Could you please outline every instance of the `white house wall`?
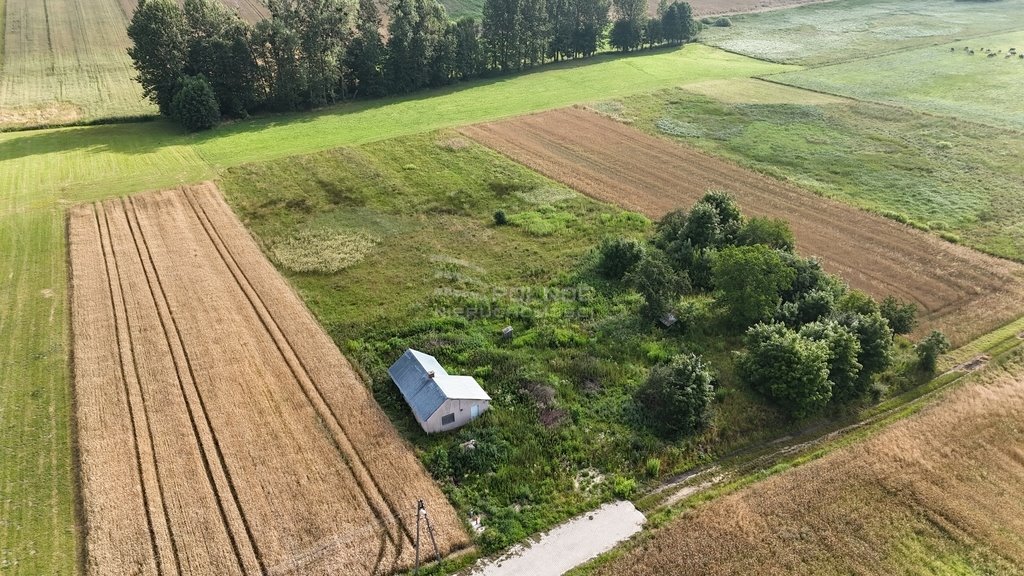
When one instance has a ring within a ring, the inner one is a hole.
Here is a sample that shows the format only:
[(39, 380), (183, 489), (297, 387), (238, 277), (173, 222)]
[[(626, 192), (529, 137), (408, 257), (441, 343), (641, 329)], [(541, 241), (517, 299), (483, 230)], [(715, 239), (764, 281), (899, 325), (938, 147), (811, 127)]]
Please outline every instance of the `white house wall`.
[[(481, 415), (489, 408), (489, 400), (477, 400), (447, 399), (426, 422), (421, 423), (424, 430), (429, 433), (432, 433), (457, 429), (471, 421), (471, 409), (474, 404), (479, 405)], [(449, 414), (455, 414), (455, 419), (454, 423), (444, 426), (441, 425), (442, 417)]]

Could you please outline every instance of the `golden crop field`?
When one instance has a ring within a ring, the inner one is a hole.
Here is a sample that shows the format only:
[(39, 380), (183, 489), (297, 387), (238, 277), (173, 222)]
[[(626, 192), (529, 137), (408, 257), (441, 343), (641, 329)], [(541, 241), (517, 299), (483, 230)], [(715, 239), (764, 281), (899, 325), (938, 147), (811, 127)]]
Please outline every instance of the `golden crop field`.
[(1024, 500), (1020, 496), (1024, 478), (1024, 357), (1019, 351), (1010, 361), (969, 377), (969, 381), (907, 419), (895, 423), (873, 437), (694, 509), (596, 572), (603, 575), (835, 574), (1020, 574), (1024, 563)]
[(211, 184), (73, 207), (68, 222), (75, 395), (87, 574), (293, 574), (388, 573), (413, 565), (417, 499), (425, 500), (442, 554), (467, 546), (469, 540), (454, 510), (387, 419), (357, 375), (286, 282), (279, 276)]

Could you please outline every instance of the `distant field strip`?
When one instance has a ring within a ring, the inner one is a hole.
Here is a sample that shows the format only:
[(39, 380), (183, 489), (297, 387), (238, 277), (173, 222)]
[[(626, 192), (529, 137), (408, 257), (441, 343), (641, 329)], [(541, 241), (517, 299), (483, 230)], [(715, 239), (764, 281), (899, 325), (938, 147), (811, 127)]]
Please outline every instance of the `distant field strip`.
[[(908, 107), (916, 110), (979, 122), (994, 126), (1024, 130), (1024, 57), (1024, 31), (976, 38), (873, 58), (772, 76), (771, 80), (804, 88), (866, 100)], [(1016, 48), (1017, 52), (1010, 54), (1010, 48)]]
[(795, 234), (800, 254), (819, 257), (826, 269), (841, 276), (853, 287), (879, 297), (893, 295), (919, 304), (923, 329), (940, 328), (958, 345), (1020, 317), (1024, 305), (1024, 266), (981, 254), (895, 222), (813, 194), (670, 141), (644, 134), (630, 126), (578, 109), (566, 109), (464, 128), (463, 133), (554, 179), (559, 180), (587, 194), (657, 218), (674, 209), (688, 207), (710, 188), (731, 192), (746, 213), (788, 220)]
[(602, 576), (765, 574), (855, 574), (868, 575), (911, 574), (1024, 574), (1024, 457), (1024, 361), (1019, 353), (1004, 366), (991, 367), (909, 418), (896, 422), (871, 438), (693, 509), (610, 563), (595, 571)]
[(788, 9), (732, 17), (731, 27), (711, 27), (701, 32), (701, 41), (734, 52), (773, 61), (813, 65), (848, 61), (907, 49), (1021, 29), (1021, 15), (1024, 11), (1024, 0), (1002, 0), (993, 2), (912, 0), (840, 0)]
[(268, 262), (211, 185), (74, 207), (69, 218), (74, 373), (81, 465), (87, 574), (272, 574), (387, 573), (412, 566), (416, 499), (424, 498), (437, 530), (438, 546), (447, 553), (469, 542), (453, 509), (390, 424), (356, 374), (299, 299)]
[[(249, 23), (255, 23), (262, 19), (269, 17), (269, 10), (262, 0), (219, 0), (220, 3)], [(126, 16), (130, 19), (134, 12), (138, 4), (138, 0), (119, 0)], [(183, 5), (184, 0), (177, 0), (179, 5)]]
[(142, 97), (142, 88), (133, 80), (134, 72), (127, 50), (131, 44), (126, 31), (126, 18), (117, 0), (6, 0), (3, 66), (0, 72), (0, 128), (71, 122), (109, 116), (121, 116), (153, 113), (156, 109)]

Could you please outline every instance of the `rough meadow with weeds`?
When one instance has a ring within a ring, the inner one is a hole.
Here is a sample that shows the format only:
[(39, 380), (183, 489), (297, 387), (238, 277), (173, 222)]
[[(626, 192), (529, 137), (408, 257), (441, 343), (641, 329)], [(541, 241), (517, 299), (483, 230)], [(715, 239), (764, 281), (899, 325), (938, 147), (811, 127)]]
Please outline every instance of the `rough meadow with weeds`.
[[(735, 376), (733, 352), (741, 347), (741, 337), (712, 296), (696, 292), (681, 299), (678, 324), (669, 331), (639, 316), (643, 299), (625, 283), (606, 280), (596, 270), (601, 239), (620, 237), (646, 241), (654, 230), (648, 218), (587, 198), (454, 133), (443, 132), (230, 169), (221, 183), (229, 201), (266, 251), (308, 229), (328, 229), (380, 239), (362, 260), (334, 273), (299, 272), (280, 266), (330, 335), (370, 378), (374, 395), (461, 512), (481, 519), (486, 529), (478, 538), (483, 551), (493, 552), (611, 498), (629, 497), (638, 489), (727, 452), (783, 436), (821, 420), (796, 422)], [(490, 410), (471, 424), (449, 435), (424, 435), (385, 370), (409, 346), (437, 356), (447, 370), (476, 376), (493, 399)], [(635, 396), (650, 369), (684, 352), (700, 354), (715, 371), (712, 427), (695, 434), (667, 440), (656, 435)], [(886, 379), (896, 388), (913, 384), (919, 376), (903, 360), (908, 350), (904, 345)], [(826, 410), (821, 419), (861, 406)], [(501, 337), (505, 326), (514, 328), (511, 337)]]

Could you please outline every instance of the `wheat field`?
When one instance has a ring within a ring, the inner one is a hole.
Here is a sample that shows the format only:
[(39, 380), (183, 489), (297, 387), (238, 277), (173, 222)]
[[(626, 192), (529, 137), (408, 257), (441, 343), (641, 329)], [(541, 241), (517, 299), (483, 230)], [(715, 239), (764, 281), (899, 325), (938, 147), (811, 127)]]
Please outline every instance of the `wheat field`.
[(412, 566), (416, 502), (423, 498), (434, 524), (442, 554), (467, 546), (468, 539), (454, 510), (380, 410), (354, 371), (292, 290), (267, 261), (211, 184), (73, 207), (68, 222), (75, 395), (85, 533), (85, 561), (87, 574), (290, 574), (389, 573)]

